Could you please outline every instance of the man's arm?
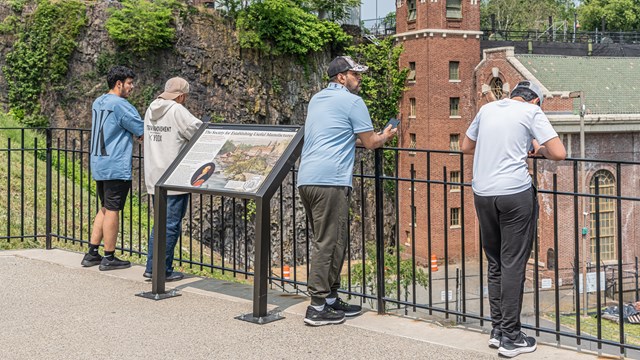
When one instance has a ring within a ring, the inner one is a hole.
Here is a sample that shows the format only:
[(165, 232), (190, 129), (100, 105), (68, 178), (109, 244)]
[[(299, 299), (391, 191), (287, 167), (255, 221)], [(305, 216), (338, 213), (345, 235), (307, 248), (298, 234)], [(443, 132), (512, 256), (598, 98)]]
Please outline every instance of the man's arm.
[(474, 154), (476, 145), (476, 141), (470, 140), (466, 134), (465, 135), (462, 143), (461, 150), (464, 154)]
[(175, 113), (175, 122), (177, 126), (180, 135), (187, 140), (190, 140), (204, 122), (197, 118), (192, 114), (182, 105), (178, 103)]
[(142, 138), (144, 131), (144, 122), (140, 116), (136, 108), (125, 100), (124, 99), (125, 103), (120, 107), (120, 124), (123, 128), (132, 133), (135, 139)]
[(545, 158), (558, 161), (566, 159), (566, 150), (562, 142), (559, 137), (555, 137), (540, 145), (536, 142), (538, 141), (533, 140), (534, 151), (533, 156), (544, 156)]
[(391, 139), (397, 133), (397, 129), (392, 128), (390, 124), (382, 133), (378, 134), (373, 131), (369, 131), (362, 133), (357, 134), (358, 138), (356, 142), (357, 145), (362, 145), (368, 149), (375, 149), (380, 147), (384, 145), (384, 143)]

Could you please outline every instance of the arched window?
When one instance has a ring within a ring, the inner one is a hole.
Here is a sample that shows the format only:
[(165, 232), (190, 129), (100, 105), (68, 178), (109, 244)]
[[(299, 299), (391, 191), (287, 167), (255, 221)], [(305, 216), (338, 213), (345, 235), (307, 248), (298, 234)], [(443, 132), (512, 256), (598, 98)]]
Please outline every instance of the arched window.
[(490, 85), (492, 93), (493, 93), (497, 100), (498, 100), (502, 99), (503, 95), (503, 81), (498, 77), (494, 77), (491, 81)]
[[(599, 201), (600, 260), (616, 260), (615, 217), (615, 200), (608, 198), (590, 198), (590, 233), (591, 261), (596, 262), (596, 201)], [(612, 173), (606, 170), (600, 170), (595, 173), (590, 182), (590, 193), (595, 195), (595, 182), (598, 178), (599, 190), (599, 195), (616, 195), (615, 181)]]

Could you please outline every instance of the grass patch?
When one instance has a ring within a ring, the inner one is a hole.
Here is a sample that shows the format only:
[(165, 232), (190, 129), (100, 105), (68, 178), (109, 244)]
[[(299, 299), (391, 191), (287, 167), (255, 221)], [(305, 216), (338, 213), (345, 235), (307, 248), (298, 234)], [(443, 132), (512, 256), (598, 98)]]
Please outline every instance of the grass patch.
[[(601, 323), (602, 339), (619, 342), (620, 340), (619, 324), (602, 318)], [(625, 343), (633, 345), (640, 345), (640, 324), (636, 324), (624, 323), (624, 330), (626, 338)], [(597, 335), (597, 320), (593, 315), (588, 317), (580, 317), (580, 328), (582, 333), (591, 335), (595, 338)], [(561, 325), (565, 326), (572, 329), (576, 328), (576, 315), (562, 315), (560, 318)]]

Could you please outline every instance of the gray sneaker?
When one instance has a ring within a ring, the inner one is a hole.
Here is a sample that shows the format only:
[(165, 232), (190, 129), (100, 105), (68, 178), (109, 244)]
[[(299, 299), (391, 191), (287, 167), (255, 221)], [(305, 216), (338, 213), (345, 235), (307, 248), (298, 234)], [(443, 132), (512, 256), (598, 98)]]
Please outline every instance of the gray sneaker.
[(333, 324), (339, 324), (345, 322), (345, 313), (342, 311), (337, 311), (329, 306), (325, 305), (323, 310), (319, 311), (312, 307), (313, 306), (308, 306), (304, 320), (305, 323), (312, 326), (319, 326)]

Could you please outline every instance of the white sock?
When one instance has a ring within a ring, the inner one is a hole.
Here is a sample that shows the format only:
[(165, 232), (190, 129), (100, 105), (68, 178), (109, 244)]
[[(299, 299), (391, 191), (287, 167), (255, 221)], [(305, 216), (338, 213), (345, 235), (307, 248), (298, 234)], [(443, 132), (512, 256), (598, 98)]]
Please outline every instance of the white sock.
[(310, 306), (315, 309), (317, 311), (323, 311), (325, 306), (325, 305), (316, 306), (312, 305)]
[(337, 299), (338, 298), (326, 298), (326, 303), (330, 305), (333, 305)]

